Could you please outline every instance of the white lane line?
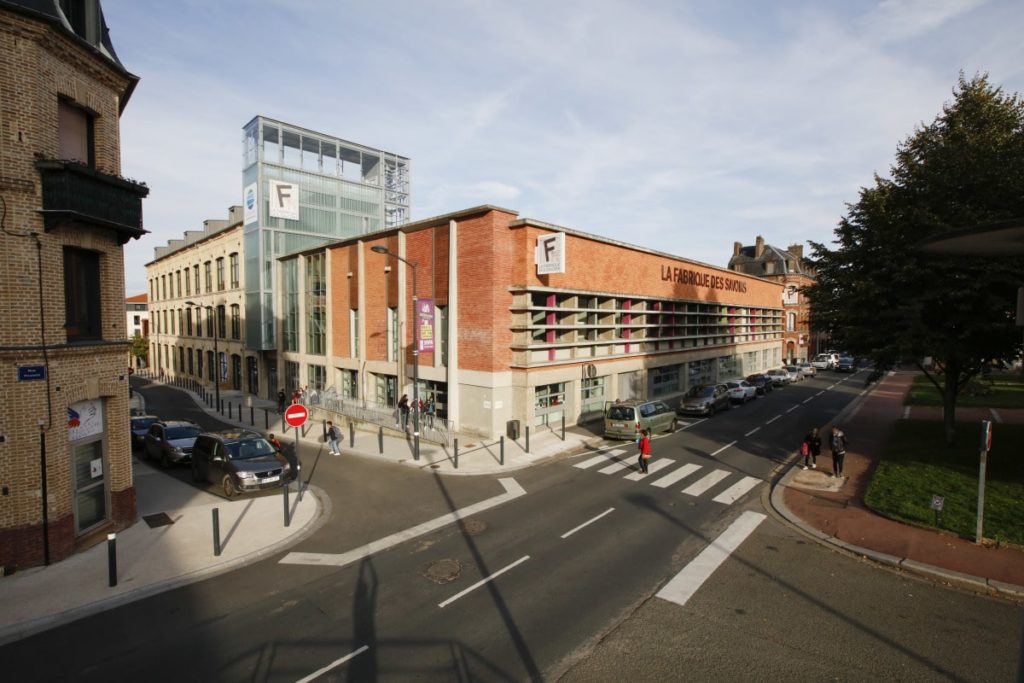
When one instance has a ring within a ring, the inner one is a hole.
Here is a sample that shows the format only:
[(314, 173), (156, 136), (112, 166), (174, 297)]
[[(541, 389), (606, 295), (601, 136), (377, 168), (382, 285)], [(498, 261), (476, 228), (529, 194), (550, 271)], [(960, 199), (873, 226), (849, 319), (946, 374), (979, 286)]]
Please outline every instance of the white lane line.
[(667, 458), (652, 458), (648, 465), (648, 474), (641, 471), (634, 472), (624, 478), (628, 480), (635, 481), (640, 480), (668, 466), (675, 464), (675, 461)]
[(764, 514), (751, 511), (746, 511), (679, 573), (672, 579), (657, 593), (657, 597), (684, 606), (701, 586), (728, 557), (756, 528), (766, 518)]
[(722, 480), (729, 476), (729, 472), (725, 470), (714, 470), (687, 488), (683, 490), (683, 493), (695, 497), (702, 494)]
[(767, 425), (781, 418), (782, 416), (783, 415), (778, 415), (764, 423)]
[(369, 648), (366, 644), (358, 649), (339, 659), (303, 678), (296, 683), (309, 683), (325, 673), (351, 659), (369, 649)]
[(755, 433), (761, 429), (761, 427), (757, 427), (744, 435), (745, 436), (749, 436)]
[(823, 391), (819, 391), (815, 396), (820, 396), (825, 393), (824, 390)]
[(656, 481), (652, 482), (653, 487), (666, 488), (680, 480), (701, 469), (700, 465), (689, 463)]
[(586, 469), (598, 464), (604, 463), (618, 455), (625, 453), (627, 451), (620, 449), (615, 449), (613, 450), (603, 452), (585, 461), (575, 464), (574, 467), (582, 469)]
[(805, 399), (802, 403), (806, 403), (812, 400), (813, 400), (814, 397), (813, 396)]
[(404, 542), (448, 525), (462, 519), (510, 501), (527, 493), (513, 478), (503, 478), (498, 480), (505, 489), (505, 493), (455, 511), (341, 554), (291, 552), (279, 561), (279, 563), (341, 567), (388, 549)]
[(707, 420), (709, 418), (704, 418), (695, 422), (687, 424), (686, 426), (680, 429), (677, 429), (677, 431), (684, 431), (689, 428), (697, 425)]
[[(631, 459), (625, 459), (613, 463), (604, 468), (600, 469), (599, 472), (603, 474), (611, 474), (622, 470), (631, 467), (633, 460)], [(638, 453), (636, 457), (640, 457)]]
[(737, 441), (733, 441), (710, 454), (711, 457), (717, 456), (718, 454), (727, 449), (736, 443), (737, 443)]
[(799, 407), (799, 404), (791, 407), (784, 412), (788, 413), (791, 412)]
[(1003, 421), (998, 411), (994, 408), (990, 408), (990, 412), (995, 422), (1002, 423)]
[(903, 412), (902, 418), (904, 419), (908, 419), (910, 415), (911, 411), (911, 406), (905, 406)]
[(446, 600), (438, 604), (438, 607), (442, 608), (480, 587), (488, 583), (509, 570), (530, 559), (530, 556), (527, 555), (500, 570), (481, 580)]
[(573, 534), (605, 516), (613, 511), (616, 508), (612, 507), (591, 519), (561, 535), (560, 539), (565, 539)]
[(755, 477), (747, 476), (715, 497), (712, 501), (728, 505), (731, 504), (740, 498), (761, 481)]

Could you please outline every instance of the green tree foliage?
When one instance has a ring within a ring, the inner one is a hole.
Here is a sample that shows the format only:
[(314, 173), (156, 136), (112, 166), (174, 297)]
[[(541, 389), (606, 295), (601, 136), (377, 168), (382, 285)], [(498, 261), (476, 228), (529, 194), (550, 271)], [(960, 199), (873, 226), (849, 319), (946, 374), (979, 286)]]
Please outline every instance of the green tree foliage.
[(147, 359), (149, 348), (149, 340), (136, 333), (132, 340), (130, 350), (131, 355), (136, 359), (136, 366), (140, 365), (139, 361), (142, 361), (143, 365)]
[(953, 98), (931, 124), (921, 126), (899, 146), (889, 180), (875, 175), (875, 186), (861, 189), (858, 203), (850, 205), (835, 231), (835, 250), (812, 242), (812, 260), (819, 277), (808, 290), (812, 328), (829, 334), (835, 346), (875, 361), (877, 374), (899, 362), (933, 358), (940, 373), (927, 373), (943, 395), (946, 437), (952, 439), (957, 395), (988, 361), (1013, 359), (1021, 354), (1021, 333), (1012, 320), (1017, 288), (1024, 278), (1024, 258), (926, 254), (918, 248), (922, 240), (947, 231), (1024, 218), (1024, 105), (1018, 95), (1006, 95), (982, 74), (968, 80), (961, 74)]

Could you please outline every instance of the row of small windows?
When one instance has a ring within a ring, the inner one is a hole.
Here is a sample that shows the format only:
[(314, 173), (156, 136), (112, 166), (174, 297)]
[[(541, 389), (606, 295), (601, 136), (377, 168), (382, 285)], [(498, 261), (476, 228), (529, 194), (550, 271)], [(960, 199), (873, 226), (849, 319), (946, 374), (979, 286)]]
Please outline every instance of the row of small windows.
[[(225, 277), (225, 257), (220, 257), (214, 260), (205, 261), (202, 265), (203, 280), (200, 279), (200, 263), (150, 280), (150, 301), (178, 298), (194, 294), (209, 293), (213, 292), (214, 276), (214, 265), (216, 269), (216, 279), (217, 291), (223, 291), (227, 288)], [(237, 289), (240, 285), (240, 267), (239, 254), (235, 252), (228, 255), (230, 289)], [(201, 288), (201, 283), (205, 285), (205, 289)]]
[[(152, 312), (156, 334), (164, 334), (184, 336), (214, 337), (214, 322), (216, 318), (218, 338), (228, 338), (227, 331), (227, 309), (223, 304), (215, 307), (216, 315), (207, 313), (205, 317), (205, 336), (204, 334), (203, 315), (204, 307), (189, 307), (181, 309), (171, 309)], [(237, 340), (241, 338), (241, 320), (240, 305), (233, 303), (230, 307), (230, 338)], [(194, 325), (192, 314), (193, 310), (195, 314)]]

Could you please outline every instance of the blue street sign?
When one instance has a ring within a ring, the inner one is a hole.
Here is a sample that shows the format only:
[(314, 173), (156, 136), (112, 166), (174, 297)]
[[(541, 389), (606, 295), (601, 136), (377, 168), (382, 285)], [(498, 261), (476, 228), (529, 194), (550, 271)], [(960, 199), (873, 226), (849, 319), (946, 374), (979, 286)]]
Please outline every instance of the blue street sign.
[(42, 380), (46, 378), (46, 369), (44, 365), (32, 365), (28, 366), (18, 366), (18, 381)]

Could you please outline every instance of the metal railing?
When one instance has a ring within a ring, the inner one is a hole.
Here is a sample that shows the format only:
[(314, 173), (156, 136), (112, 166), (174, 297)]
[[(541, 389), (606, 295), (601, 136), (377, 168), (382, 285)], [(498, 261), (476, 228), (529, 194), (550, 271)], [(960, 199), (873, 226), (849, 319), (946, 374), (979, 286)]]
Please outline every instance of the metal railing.
[[(365, 401), (339, 398), (334, 390), (331, 388), (319, 394), (314, 400), (307, 404), (355, 421), (359, 421), (398, 431), (403, 431), (400, 414), (397, 408), (369, 404)], [(451, 424), (449, 420), (421, 412), (419, 418), (421, 439), (447, 446), (451, 444)], [(414, 422), (412, 412), (410, 411), (405, 429), (411, 432)]]

